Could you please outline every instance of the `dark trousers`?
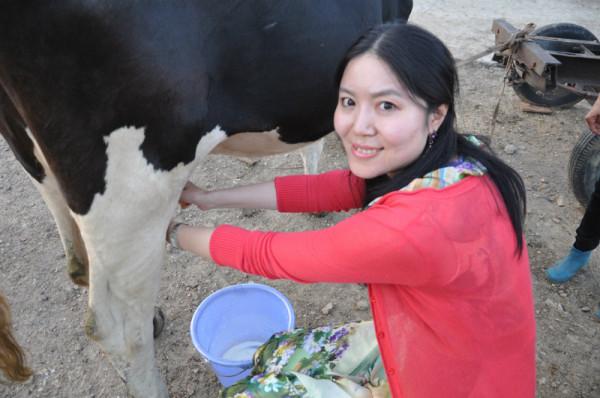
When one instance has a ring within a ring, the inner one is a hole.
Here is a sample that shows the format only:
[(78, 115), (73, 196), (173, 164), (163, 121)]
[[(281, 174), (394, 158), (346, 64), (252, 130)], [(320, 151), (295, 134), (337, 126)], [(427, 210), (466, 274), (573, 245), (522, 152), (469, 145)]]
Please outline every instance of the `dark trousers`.
[(575, 248), (582, 251), (589, 251), (594, 249), (599, 246), (600, 242), (600, 178), (596, 183), (594, 192), (593, 193), (588, 204), (584, 215), (579, 226), (576, 231), (576, 239), (574, 245)]

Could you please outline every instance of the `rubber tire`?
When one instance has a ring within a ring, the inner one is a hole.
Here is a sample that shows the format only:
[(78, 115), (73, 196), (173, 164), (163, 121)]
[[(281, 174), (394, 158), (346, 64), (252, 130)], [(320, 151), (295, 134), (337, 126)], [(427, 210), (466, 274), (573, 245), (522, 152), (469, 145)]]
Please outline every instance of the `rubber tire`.
[[(584, 97), (559, 87), (542, 92), (526, 83), (517, 85), (513, 85), (513, 89), (519, 98), (528, 103), (540, 106), (565, 108), (570, 107), (581, 101)], [(570, 23), (557, 23), (544, 26), (534, 30), (531, 34), (536, 35), (566, 39), (597, 41), (598, 40), (593, 33), (581, 26)]]
[(568, 171), (572, 190), (577, 200), (585, 207), (586, 207), (595, 188), (596, 183), (600, 177), (600, 136), (594, 134), (590, 131), (586, 131), (579, 139), (572, 151), (569, 162)]

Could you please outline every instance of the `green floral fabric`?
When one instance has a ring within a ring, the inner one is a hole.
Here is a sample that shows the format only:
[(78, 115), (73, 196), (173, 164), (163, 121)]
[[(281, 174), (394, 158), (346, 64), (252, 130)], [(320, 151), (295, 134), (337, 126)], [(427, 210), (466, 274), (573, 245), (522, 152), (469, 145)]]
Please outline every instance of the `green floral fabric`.
[(254, 354), (254, 367), (250, 376), (220, 392), (222, 398), (316, 398), (320, 397), (351, 398), (380, 398), (391, 397), (381, 359), (372, 320), (347, 324), (337, 327), (322, 327), (310, 330), (300, 329), (276, 334)]

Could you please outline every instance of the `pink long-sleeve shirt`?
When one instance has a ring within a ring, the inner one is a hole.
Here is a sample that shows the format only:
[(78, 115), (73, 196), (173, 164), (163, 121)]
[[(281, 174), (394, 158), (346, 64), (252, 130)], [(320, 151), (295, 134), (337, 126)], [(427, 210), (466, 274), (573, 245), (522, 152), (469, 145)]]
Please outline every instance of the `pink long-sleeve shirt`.
[[(501, 197), (489, 177), (472, 176), (443, 189), (427, 188), (409, 192), (399, 191), (387, 194), (374, 205), (326, 229), (302, 232), (268, 232), (250, 231), (227, 225), (220, 226), (213, 233), (210, 244), (211, 256), (216, 263), (269, 278), (282, 278), (305, 282), (367, 283), (379, 346), (392, 393), (394, 398), (435, 397), (492, 397), (531, 398), (535, 396), (535, 325), (530, 271), (526, 246), (520, 257), (516, 255), (515, 235)], [(364, 181), (343, 169), (315, 176), (292, 176), (275, 179), (278, 208), (281, 212), (337, 211), (361, 207), (365, 189)]]

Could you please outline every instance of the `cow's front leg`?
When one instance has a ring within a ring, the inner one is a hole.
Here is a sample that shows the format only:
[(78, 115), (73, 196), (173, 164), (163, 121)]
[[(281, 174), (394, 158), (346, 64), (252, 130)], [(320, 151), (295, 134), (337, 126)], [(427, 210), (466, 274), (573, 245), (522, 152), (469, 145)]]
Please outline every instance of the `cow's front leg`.
[[(153, 339), (162, 327), (162, 314), (158, 312), (154, 305), (157, 297), (161, 264), (164, 253), (149, 251), (147, 257), (142, 257), (140, 262), (128, 260), (129, 256), (126, 252), (114, 257), (114, 265), (122, 258), (124, 266), (118, 271), (109, 266), (110, 262), (93, 261), (90, 276), (89, 301), (85, 324), (85, 332), (91, 339), (95, 340), (108, 355), (113, 366), (126, 385), (129, 393), (134, 397), (164, 397), (168, 395), (164, 382), (155, 365)], [(156, 239), (158, 245), (163, 244), (162, 239)], [(138, 246), (135, 242), (131, 246)], [(138, 254), (131, 252), (132, 256)]]
[[(144, 138), (143, 129), (128, 129), (115, 130), (107, 140), (108, 161), (105, 192), (96, 195), (87, 214), (74, 216), (79, 226), (88, 254), (90, 265), (89, 312), (85, 331), (108, 353), (115, 368), (127, 385), (130, 394), (136, 397), (167, 397), (166, 387), (155, 366), (152, 322), (159, 285), (160, 270), (165, 254), (165, 234), (169, 222), (175, 213), (179, 195), (195, 163), (181, 164), (170, 170), (160, 170), (147, 162), (140, 148)], [(205, 154), (208, 150), (197, 150), (196, 161)]]

